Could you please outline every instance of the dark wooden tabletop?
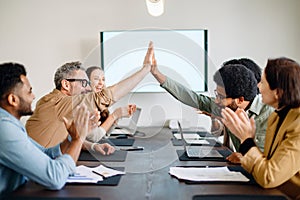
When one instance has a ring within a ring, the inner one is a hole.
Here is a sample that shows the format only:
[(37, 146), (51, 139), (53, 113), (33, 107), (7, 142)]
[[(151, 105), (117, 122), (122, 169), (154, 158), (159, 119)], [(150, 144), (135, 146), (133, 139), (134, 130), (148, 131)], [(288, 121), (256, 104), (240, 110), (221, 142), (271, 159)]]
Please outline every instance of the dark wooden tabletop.
[[(229, 162), (211, 161), (180, 161), (175, 150), (182, 150), (183, 146), (174, 146), (170, 139), (173, 138), (171, 130), (167, 128), (151, 127), (153, 128), (138, 128), (143, 134), (137, 135), (133, 138), (135, 139), (134, 146), (143, 146), (145, 150), (128, 152), (125, 162), (111, 162), (89, 161), (78, 161), (78, 165), (96, 166), (102, 164), (113, 168), (124, 167), (126, 174), (122, 176), (117, 186), (110, 186), (86, 184), (76, 185), (66, 184), (62, 190), (56, 191), (47, 190), (40, 186), (30, 181), (16, 191), (12, 193), (13, 197), (74, 197), (97, 197), (103, 200), (117, 200), (121, 199), (140, 200), (144, 199), (155, 200), (182, 199), (191, 200), (196, 195), (209, 195), (209, 194), (226, 196), (227, 195), (254, 195), (266, 195), (271, 198), (274, 195), (283, 195), (278, 189), (262, 189), (258, 184), (238, 183), (187, 183), (169, 175), (169, 168), (173, 166), (197, 166), (201, 167), (208, 166), (231, 166)], [(222, 145), (221, 147), (209, 147), (216, 149), (227, 149)]]

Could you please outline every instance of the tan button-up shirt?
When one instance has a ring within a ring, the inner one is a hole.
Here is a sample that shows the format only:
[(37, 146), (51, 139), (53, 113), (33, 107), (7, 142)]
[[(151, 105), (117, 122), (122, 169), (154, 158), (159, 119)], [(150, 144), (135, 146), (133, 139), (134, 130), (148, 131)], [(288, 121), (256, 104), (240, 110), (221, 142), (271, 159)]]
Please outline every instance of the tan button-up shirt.
[(83, 103), (87, 106), (90, 111), (92, 111), (96, 108), (101, 111), (109, 106), (113, 103), (112, 98), (112, 92), (106, 88), (98, 93), (91, 92), (91, 93), (72, 96), (65, 95), (59, 90), (55, 89), (50, 93), (41, 98), (36, 104), (36, 108), (32, 116), (27, 120), (26, 127), (29, 136), (40, 144), (45, 147), (52, 147), (62, 142), (68, 135), (68, 133), (66, 129), (63, 121), (63, 117), (66, 117), (68, 119), (72, 119), (73, 111), (79, 104)]

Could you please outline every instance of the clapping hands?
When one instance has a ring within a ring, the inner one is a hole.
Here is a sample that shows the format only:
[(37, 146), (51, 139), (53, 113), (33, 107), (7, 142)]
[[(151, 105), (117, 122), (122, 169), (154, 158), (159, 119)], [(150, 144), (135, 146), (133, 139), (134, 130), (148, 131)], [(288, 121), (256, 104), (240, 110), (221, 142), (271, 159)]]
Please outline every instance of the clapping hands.
[(73, 120), (71, 121), (67, 120), (64, 116), (63, 120), (66, 127), (72, 139), (72, 141), (75, 140), (79, 140), (83, 143), (86, 137), (89, 130), (89, 122), (88, 124), (90, 113), (85, 105), (81, 105), (76, 108), (75, 109), (73, 113)]

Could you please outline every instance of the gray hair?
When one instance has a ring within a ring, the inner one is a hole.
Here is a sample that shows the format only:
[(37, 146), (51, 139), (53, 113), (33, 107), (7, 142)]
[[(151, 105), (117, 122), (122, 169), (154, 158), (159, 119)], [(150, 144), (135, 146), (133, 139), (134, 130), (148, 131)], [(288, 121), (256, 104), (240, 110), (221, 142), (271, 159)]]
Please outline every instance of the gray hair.
[(73, 72), (78, 70), (82, 70), (84, 71), (86, 70), (82, 67), (82, 63), (81, 63), (78, 61), (74, 62), (72, 62), (66, 63), (57, 69), (56, 73), (55, 71), (54, 81), (56, 89), (60, 90), (62, 86), (61, 83), (62, 80), (65, 79), (69, 78), (74, 74)]

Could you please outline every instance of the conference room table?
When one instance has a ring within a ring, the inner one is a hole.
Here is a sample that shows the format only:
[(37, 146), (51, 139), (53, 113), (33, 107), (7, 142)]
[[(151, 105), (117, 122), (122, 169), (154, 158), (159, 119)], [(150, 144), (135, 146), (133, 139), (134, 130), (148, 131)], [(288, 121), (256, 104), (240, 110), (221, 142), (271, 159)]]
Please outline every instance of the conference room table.
[[(193, 161), (183, 161), (179, 160), (178, 150), (183, 150), (183, 146), (173, 144), (174, 137), (171, 130), (165, 127), (139, 127), (138, 132), (134, 137), (134, 146), (143, 146), (145, 150), (137, 151), (128, 151), (124, 161), (78, 161), (76, 165), (83, 165), (91, 167), (97, 166), (101, 164), (111, 168), (120, 169), (126, 173), (121, 176), (117, 185), (78, 184), (66, 184), (63, 189), (56, 191), (47, 190), (34, 182), (30, 181), (12, 193), (11, 198), (20, 199), (32, 199), (40, 197), (51, 199), (69, 199), (74, 198), (83, 199), (85, 198), (90, 199), (97, 198), (103, 200), (117, 200), (121, 199), (138, 200), (146, 199), (149, 200), (158, 200), (181, 199), (186, 200), (193, 199), (216, 199), (220, 197), (224, 199), (260, 199), (258, 198), (267, 199), (281, 199), (288, 198), (280, 191), (276, 189), (264, 189), (255, 183), (251, 184), (236, 182), (188, 182), (175, 178), (169, 174), (170, 167), (180, 166), (189, 167), (202, 167), (233, 166), (229, 162), (209, 160)], [(227, 149), (223, 145), (210, 147), (214, 149)], [(211, 198), (211, 195), (216, 198)]]

